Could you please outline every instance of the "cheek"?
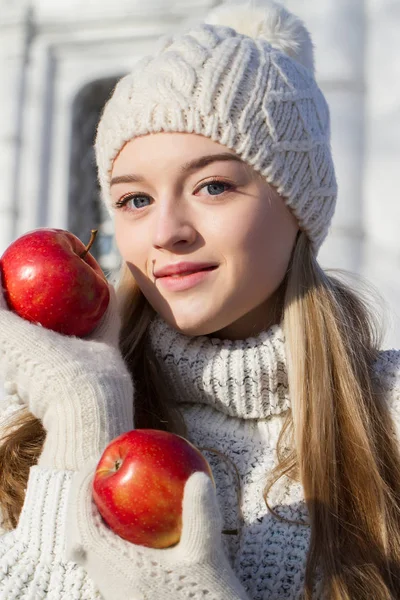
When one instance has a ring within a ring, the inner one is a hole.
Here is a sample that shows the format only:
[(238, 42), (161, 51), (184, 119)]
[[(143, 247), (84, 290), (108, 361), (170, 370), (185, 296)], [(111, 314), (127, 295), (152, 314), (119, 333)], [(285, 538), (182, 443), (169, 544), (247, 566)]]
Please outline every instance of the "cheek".
[(139, 280), (143, 279), (147, 272), (146, 268), (149, 254), (149, 248), (148, 235), (141, 231), (141, 227), (133, 227), (130, 223), (116, 215), (114, 224), (115, 228), (115, 234), (116, 244), (123, 260), (129, 265), (130, 269), (136, 280), (140, 284)]
[(267, 277), (272, 285), (279, 283), (286, 271), (298, 228), (296, 220), (279, 197), (276, 201), (264, 200), (265, 204), (260, 204), (250, 215), (244, 216), (237, 223), (235, 238), (237, 245), (238, 266), (245, 271), (246, 278), (257, 282), (258, 277), (263, 279)]

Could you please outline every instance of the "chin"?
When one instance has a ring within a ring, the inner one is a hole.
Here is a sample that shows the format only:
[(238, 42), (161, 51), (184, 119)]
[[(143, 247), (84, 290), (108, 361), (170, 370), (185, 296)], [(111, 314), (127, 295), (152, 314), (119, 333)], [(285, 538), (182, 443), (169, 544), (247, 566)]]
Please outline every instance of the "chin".
[(204, 317), (192, 314), (190, 315), (169, 315), (168, 317), (161, 315), (169, 325), (184, 335), (191, 336), (205, 336), (215, 332), (222, 328), (219, 324), (217, 318), (213, 319), (208, 316), (204, 315)]

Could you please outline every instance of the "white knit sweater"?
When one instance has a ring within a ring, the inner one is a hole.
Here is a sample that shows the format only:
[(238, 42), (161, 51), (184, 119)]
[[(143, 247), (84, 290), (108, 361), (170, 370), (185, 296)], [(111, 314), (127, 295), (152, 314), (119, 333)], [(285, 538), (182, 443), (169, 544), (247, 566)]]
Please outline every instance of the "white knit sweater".
[[(290, 405), (288, 390), (283, 333), (278, 325), (254, 338), (233, 342), (203, 337), (193, 338), (181, 335), (157, 318), (151, 327), (151, 338), (156, 354), (161, 360), (163, 372), (180, 404), (192, 441), (199, 447), (210, 447), (228, 457), (228, 463), (216, 452), (204, 451), (213, 469), (225, 529), (238, 530), (238, 534), (224, 534), (226, 550), (235, 572), (253, 600), (300, 599), (304, 578), (304, 568), (309, 540), (306, 511), (301, 486), (284, 481), (274, 486), (269, 497), (270, 502), (280, 514), (291, 520), (302, 521), (304, 525), (286, 523), (278, 520), (268, 512), (262, 495), (266, 477), (276, 463), (275, 448), (286, 410)], [(34, 467), (31, 472), (24, 508), (17, 529), (0, 537), (0, 599), (92, 600), (100, 597), (93, 583), (81, 568), (63, 558), (67, 525), (66, 514), (71, 472), (45, 470)], [(381, 351), (374, 372), (384, 386), (400, 435), (400, 350)], [(238, 506), (235, 469), (234, 464), (240, 475), (243, 521)], [(14, 410), (18, 405), (14, 397), (3, 402), (3, 410)]]

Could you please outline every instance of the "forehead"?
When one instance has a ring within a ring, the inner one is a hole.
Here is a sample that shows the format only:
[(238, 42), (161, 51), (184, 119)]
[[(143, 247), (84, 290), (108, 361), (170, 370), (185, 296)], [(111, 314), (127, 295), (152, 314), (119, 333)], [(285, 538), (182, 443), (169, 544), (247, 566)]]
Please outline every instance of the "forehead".
[(129, 167), (141, 168), (154, 168), (163, 164), (184, 164), (192, 160), (208, 154), (229, 154), (235, 159), (237, 156), (234, 151), (204, 136), (192, 133), (160, 132), (161, 133), (149, 134), (135, 138), (126, 143), (121, 150), (114, 161), (113, 166), (113, 175), (117, 174)]

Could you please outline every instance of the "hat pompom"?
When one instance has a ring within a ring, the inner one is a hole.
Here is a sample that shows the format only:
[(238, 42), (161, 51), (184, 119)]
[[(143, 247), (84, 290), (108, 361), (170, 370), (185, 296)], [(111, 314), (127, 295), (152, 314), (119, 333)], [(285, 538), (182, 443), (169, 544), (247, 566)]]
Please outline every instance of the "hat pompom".
[(226, 26), (234, 29), (239, 33), (254, 38), (260, 38), (266, 40), (274, 48), (283, 52), (310, 70), (314, 75), (314, 56), (313, 45), (310, 34), (301, 20), (290, 12), (283, 6), (272, 0), (250, 0), (246, 3), (237, 4), (231, 3), (224, 3), (210, 12), (204, 20), (209, 24)]

